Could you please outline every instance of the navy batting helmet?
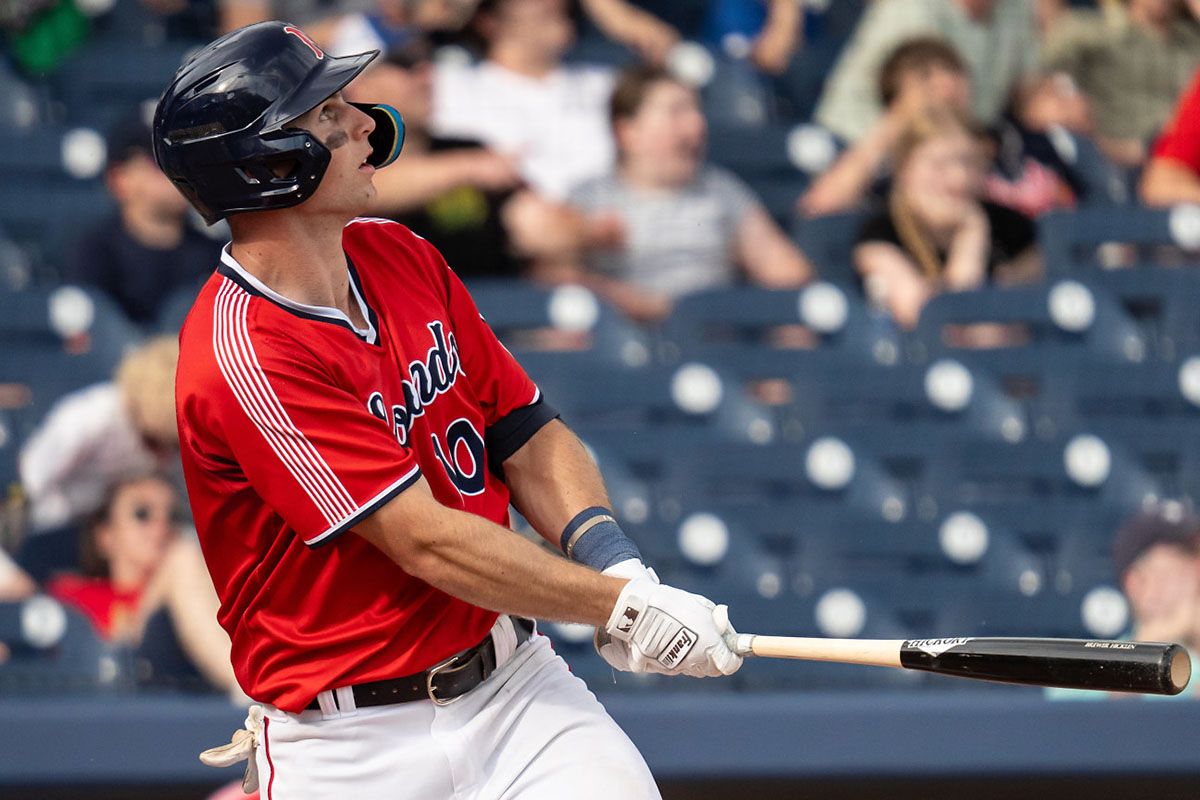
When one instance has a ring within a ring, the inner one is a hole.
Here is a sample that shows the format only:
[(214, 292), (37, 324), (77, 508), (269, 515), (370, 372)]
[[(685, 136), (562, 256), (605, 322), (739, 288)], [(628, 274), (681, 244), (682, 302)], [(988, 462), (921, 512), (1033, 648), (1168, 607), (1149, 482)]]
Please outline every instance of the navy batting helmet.
[[(343, 57), (329, 56), (296, 26), (276, 21), (253, 24), (217, 39), (185, 62), (159, 100), (153, 124), (153, 147), (156, 163), (210, 224), (235, 212), (285, 208), (299, 204), (313, 195), (330, 161), (330, 151), (311, 133), (286, 126), (346, 86), (378, 55), (378, 51)], [(374, 147), (367, 163), (380, 169), (399, 156), (405, 130), (398, 111), (386, 105), (355, 104), (357, 108), (371, 115), (377, 124), (368, 141)], [(290, 166), (281, 177), (281, 164)]]

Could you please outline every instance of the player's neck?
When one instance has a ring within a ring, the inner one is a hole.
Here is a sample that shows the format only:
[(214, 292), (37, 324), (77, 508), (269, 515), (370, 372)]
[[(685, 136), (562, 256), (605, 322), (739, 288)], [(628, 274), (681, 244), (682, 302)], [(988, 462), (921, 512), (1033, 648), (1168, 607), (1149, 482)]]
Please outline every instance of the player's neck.
[(260, 218), (231, 221), (234, 234), (231, 252), (242, 268), (280, 295), (300, 304), (340, 309), (349, 315), (352, 311), (348, 289), (348, 265), (342, 245), (343, 224), (340, 220), (335, 225), (294, 215), (277, 215), (270, 212), (255, 212), (253, 216)]

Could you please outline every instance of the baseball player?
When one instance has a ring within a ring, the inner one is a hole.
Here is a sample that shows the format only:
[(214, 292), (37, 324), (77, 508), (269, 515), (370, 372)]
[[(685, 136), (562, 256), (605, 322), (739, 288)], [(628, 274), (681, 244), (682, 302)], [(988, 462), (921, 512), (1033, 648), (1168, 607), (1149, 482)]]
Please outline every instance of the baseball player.
[[(612, 517), (601, 478), (585, 450), (482, 320), (465, 288), (433, 247), (398, 224), (358, 216), (373, 197), (372, 174), (400, 154), (403, 121), (387, 106), (346, 103), (340, 92), (378, 53), (332, 58), (294, 25), (266, 21), (223, 36), (184, 63), (160, 100), (153, 129), (156, 162), (208, 221), (228, 218), (233, 237), (183, 325), (176, 395), (183, 464), (201, 545), (221, 603), (218, 619), (232, 638), (232, 660), (240, 685), (255, 702), (245, 732), (206, 759), (217, 764), (252, 756), (246, 779), (268, 798), (651, 798), (659, 795), (641, 756), (534, 627), (533, 617), (596, 625), (600, 654), (617, 669), (701, 676), (729, 675), (740, 667), (724, 606), (659, 583)], [(509, 530), (509, 502), (568, 558), (559, 558)]]

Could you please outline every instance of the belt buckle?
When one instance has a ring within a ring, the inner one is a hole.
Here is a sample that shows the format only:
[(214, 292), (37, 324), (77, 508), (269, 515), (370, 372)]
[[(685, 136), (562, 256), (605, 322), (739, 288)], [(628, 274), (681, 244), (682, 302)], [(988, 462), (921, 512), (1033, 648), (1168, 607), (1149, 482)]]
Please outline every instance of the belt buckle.
[(467, 650), (451, 656), (430, 668), (426, 672), (425, 684), (427, 696), (437, 706), (448, 706), (460, 699), (463, 695), (450, 698), (439, 698), (436, 694), (433, 682), (437, 675), (443, 672), (452, 672), (464, 668), (469, 662), (469, 658), (461, 664), (454, 666), (456, 661), (464, 656)]

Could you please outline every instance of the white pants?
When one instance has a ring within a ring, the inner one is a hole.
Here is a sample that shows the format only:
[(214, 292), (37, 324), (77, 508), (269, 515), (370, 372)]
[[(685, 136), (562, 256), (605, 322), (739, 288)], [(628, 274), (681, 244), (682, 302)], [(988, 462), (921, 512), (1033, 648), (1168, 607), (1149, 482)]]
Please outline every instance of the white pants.
[(392, 800), (396, 799), (433, 800), (656, 800), (660, 795), (643, 758), (585, 685), (552, 650), (548, 638), (535, 634), (513, 652), (514, 637), (504, 648), (500, 639), (512, 636), (512, 627), (496, 624), (497, 652), (513, 654), (488, 680), (449, 705), (440, 707), (427, 700), (355, 710), (350, 692), (336, 691), (341, 711), (334, 710), (326, 692), (321, 709), (292, 714), (265, 705), (264, 728), (256, 754), (262, 800)]

